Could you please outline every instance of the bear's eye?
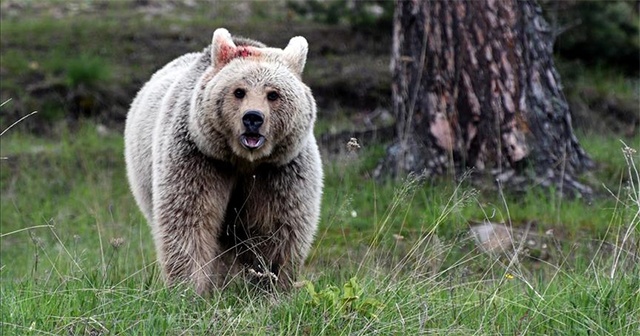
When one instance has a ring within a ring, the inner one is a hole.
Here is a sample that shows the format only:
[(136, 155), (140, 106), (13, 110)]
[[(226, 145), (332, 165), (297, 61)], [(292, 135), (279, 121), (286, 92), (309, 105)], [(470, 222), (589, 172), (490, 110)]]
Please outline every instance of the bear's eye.
[(246, 91), (242, 89), (236, 89), (234, 92), (234, 96), (239, 99), (241, 99), (245, 97), (246, 93)]
[(270, 101), (274, 101), (278, 99), (280, 97), (278, 93), (274, 91), (272, 91), (267, 94), (267, 99)]

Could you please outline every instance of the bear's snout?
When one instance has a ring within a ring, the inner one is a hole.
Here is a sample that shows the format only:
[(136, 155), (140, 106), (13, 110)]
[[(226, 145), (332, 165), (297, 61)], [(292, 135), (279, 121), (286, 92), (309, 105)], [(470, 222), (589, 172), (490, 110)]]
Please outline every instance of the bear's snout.
[(250, 110), (245, 113), (242, 118), (242, 121), (248, 133), (259, 133), (259, 129), (264, 122), (264, 115), (258, 111)]
[(242, 118), (242, 121), (245, 128), (245, 132), (240, 137), (240, 141), (244, 147), (250, 150), (254, 150), (260, 148), (264, 143), (266, 139), (260, 132), (260, 128), (264, 123), (264, 114), (259, 111), (255, 110), (250, 110), (245, 112)]

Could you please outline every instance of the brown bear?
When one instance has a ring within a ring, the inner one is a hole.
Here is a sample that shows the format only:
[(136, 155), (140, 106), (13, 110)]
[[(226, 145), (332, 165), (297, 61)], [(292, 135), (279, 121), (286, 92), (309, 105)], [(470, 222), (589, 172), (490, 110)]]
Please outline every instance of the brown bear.
[(241, 38), (233, 38), (225, 28), (214, 31), (212, 44), (202, 52), (187, 54), (169, 63), (151, 77), (134, 99), (127, 117), (125, 132), (125, 156), (129, 181), (133, 195), (151, 227), (159, 262), (168, 284), (187, 282), (193, 285), (197, 293), (206, 294), (212, 289), (225, 284), (241, 270), (258, 282), (268, 281), (286, 289), (291, 286), (297, 270), (304, 262), (316, 233), (323, 185), (323, 173), (319, 152), (313, 132), (316, 115), (316, 105), (310, 89), (302, 82), (301, 77), (306, 61), (308, 45), (303, 37), (293, 37), (285, 49), (269, 48), (259, 42)]

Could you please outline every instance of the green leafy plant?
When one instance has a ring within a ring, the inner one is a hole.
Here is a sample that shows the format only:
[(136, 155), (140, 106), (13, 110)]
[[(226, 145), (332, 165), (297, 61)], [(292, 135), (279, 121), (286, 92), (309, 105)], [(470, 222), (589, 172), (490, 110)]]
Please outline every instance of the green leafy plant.
[(357, 281), (357, 277), (351, 277), (343, 286), (342, 290), (334, 285), (329, 285), (320, 291), (316, 291), (315, 286), (308, 280), (305, 284), (307, 292), (311, 297), (310, 304), (319, 307), (334, 314), (339, 313), (346, 315), (354, 313), (363, 317), (378, 319), (376, 313), (386, 307), (382, 302), (375, 298), (367, 297), (363, 297), (364, 291)]
[(639, 70), (637, 56), (640, 51), (640, 44), (638, 38), (640, 30), (639, 18), (635, 3), (631, 1), (542, 1), (543, 7), (546, 11), (553, 30), (557, 37), (555, 45), (556, 52), (564, 58), (580, 60), (590, 65), (599, 64), (604, 65), (608, 68), (616, 69), (637, 74)]

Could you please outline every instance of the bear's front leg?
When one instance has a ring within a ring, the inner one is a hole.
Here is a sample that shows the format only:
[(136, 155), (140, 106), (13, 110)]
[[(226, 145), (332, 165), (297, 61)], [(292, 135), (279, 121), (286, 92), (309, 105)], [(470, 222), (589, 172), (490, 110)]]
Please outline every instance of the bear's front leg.
[(154, 216), (153, 231), (158, 256), (168, 285), (185, 282), (192, 284), (198, 294), (205, 295), (220, 282), (227, 271), (221, 259), (218, 240), (233, 182), (229, 172), (216, 166), (210, 161), (197, 153), (183, 156), (180, 160), (165, 161), (154, 177)]
[(258, 254), (254, 255), (253, 263), (247, 269), (248, 274), (252, 282), (259, 287), (269, 289), (273, 286), (283, 290), (289, 290), (296, 279), (297, 271), (304, 261), (304, 259), (293, 259), (283, 251), (277, 253), (277, 248), (267, 242), (264, 246), (263, 251)]
[(254, 244), (248, 248), (253, 252), (254, 262), (250, 265), (249, 273), (255, 273), (263, 279), (258, 281), (263, 283), (265, 279), (275, 283), (282, 289), (289, 289), (296, 278), (297, 272), (304, 262), (310, 249), (317, 229), (322, 191), (322, 174), (317, 153), (303, 152), (297, 159), (285, 166), (274, 167), (256, 175), (255, 186), (248, 200), (247, 222), (254, 224), (249, 228)]
[[(296, 279), (297, 274), (304, 262), (310, 248), (315, 230), (315, 225), (308, 222), (309, 218), (295, 214), (280, 212), (278, 217), (281, 219), (273, 223), (273, 230), (261, 233), (257, 232), (258, 236), (252, 239), (253, 244), (246, 253), (250, 254), (251, 261), (247, 263), (247, 270), (252, 282), (262, 287), (274, 285), (283, 290), (289, 290)], [(308, 223), (299, 227), (299, 223)]]

